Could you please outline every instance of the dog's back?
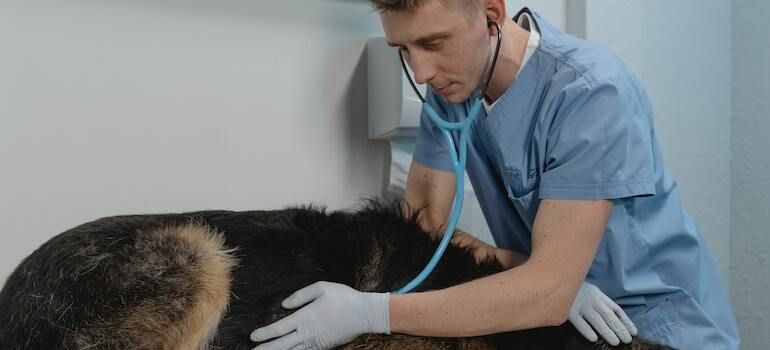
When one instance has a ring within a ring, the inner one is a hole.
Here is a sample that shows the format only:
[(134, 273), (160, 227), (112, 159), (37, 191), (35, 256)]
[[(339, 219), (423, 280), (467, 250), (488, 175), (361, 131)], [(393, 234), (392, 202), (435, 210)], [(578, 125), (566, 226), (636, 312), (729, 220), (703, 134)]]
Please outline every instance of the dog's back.
[[(301, 208), (272, 212), (224, 212), (204, 216), (207, 223), (223, 231), (228, 245), (238, 248), (234, 255), (240, 263), (233, 273), (231, 307), (221, 324), (216, 345), (224, 349), (252, 349), (255, 344), (249, 341), (249, 335), (256, 327), (268, 324), (286, 316), (289, 312), (280, 306), (281, 301), (297, 290), (316, 281), (328, 281), (346, 284), (358, 290), (386, 292), (395, 290), (404, 285), (422, 269), (435, 250), (436, 242), (423, 231), (413, 217), (403, 217), (399, 203), (384, 204), (370, 201), (367, 206), (356, 212), (327, 212), (311, 208)], [(421, 286), (419, 290), (439, 289), (503, 270), (496, 261), (478, 265), (466, 250), (450, 246), (434, 272)], [(489, 342), (485, 340), (452, 340), (420, 341), (415, 337), (379, 339), (363, 337), (354, 345), (356, 349), (426, 349), (466, 348), (464, 344)], [(329, 321), (334, 323), (334, 315), (329, 315)]]
[[(251, 349), (255, 345), (247, 339), (250, 331), (288, 315), (279, 303), (297, 289), (321, 280), (343, 283), (363, 291), (390, 291), (402, 286), (420, 271), (438, 244), (421, 230), (414, 217), (404, 217), (399, 203), (370, 202), (358, 212), (328, 212), (312, 208), (246, 212), (210, 211), (180, 214), (126, 216), (101, 219), (72, 229), (52, 239), (29, 256), (13, 273), (0, 293), (0, 345), (9, 350), (30, 349)], [(569, 324), (558, 327), (467, 339), (362, 336), (348, 347), (357, 349), (603, 349), (605, 345), (588, 343)], [(443, 288), (500, 271), (502, 267), (495, 260), (477, 264), (470, 252), (450, 245), (436, 269), (421, 286), (420, 291)], [(659, 347), (637, 342), (623, 349), (655, 349)]]

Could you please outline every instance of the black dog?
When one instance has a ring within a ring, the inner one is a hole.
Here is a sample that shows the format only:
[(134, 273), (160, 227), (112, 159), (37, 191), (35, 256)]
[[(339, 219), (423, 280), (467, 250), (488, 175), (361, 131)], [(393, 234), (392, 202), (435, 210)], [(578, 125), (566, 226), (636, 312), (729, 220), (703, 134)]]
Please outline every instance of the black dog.
[[(3, 349), (250, 349), (256, 345), (249, 340), (250, 331), (288, 315), (279, 303), (291, 293), (316, 281), (330, 281), (346, 284), (363, 291), (392, 291), (402, 286), (418, 273), (431, 256), (437, 244), (416, 222), (417, 214), (404, 216), (401, 204), (371, 201), (363, 208), (354, 212), (340, 211), (330, 212), (310, 207), (271, 211), (208, 211), (180, 214), (123, 216), (103, 218), (71, 229), (49, 240), (22, 262), (8, 279), (0, 295), (0, 343)], [(344, 348), (350, 349), (610, 349), (606, 343), (589, 343), (567, 322), (562, 326), (473, 338), (426, 338), (407, 336), (362, 336)], [(443, 288), (503, 270), (497, 260), (477, 264), (471, 252), (451, 245), (436, 269), (419, 289), (424, 290)], [(632, 345), (623, 345), (618, 349), (668, 349), (637, 339)]]

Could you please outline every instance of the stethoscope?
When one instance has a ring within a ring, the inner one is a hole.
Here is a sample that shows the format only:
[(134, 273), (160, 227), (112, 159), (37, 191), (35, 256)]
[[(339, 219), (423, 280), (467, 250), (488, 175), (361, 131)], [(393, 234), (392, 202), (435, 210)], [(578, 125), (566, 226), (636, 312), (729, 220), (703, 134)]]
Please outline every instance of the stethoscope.
[[(499, 24), (487, 18), (487, 25), (495, 25), (497, 30), (497, 45), (487, 79), (479, 97), (472, 106), (465, 120), (458, 122), (448, 122), (439, 116), (435, 109), (427, 103), (425, 99), (418, 90), (416, 85), (408, 72), (406, 64), (400, 49), (399, 54), (403, 70), (415, 92), (422, 102), (424, 108), (432, 122), (436, 124), (442, 132), (448, 145), (456, 180), (456, 192), (449, 218), (448, 225), (437, 248), (429, 262), (415, 278), (400, 289), (393, 293), (398, 294), (404, 294), (410, 292), (425, 280), (435, 268), (445, 251), (455, 230), (461, 211), (464, 198), (464, 173), (466, 168), (468, 131), (479, 113), (486, 95), (497, 60), (501, 44), (501, 29)], [(457, 149), (451, 134), (452, 130), (460, 132), (459, 149)]]

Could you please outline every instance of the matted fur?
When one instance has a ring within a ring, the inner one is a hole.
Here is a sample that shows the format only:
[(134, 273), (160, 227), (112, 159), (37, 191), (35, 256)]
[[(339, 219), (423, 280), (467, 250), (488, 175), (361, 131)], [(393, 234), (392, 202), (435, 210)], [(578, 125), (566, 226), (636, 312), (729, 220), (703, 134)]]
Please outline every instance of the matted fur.
[[(343, 283), (363, 291), (390, 291), (402, 286), (418, 273), (429, 259), (438, 243), (423, 231), (416, 221), (417, 213), (404, 217), (401, 204), (370, 201), (361, 210), (328, 212), (319, 208), (305, 207), (271, 211), (207, 211), (177, 214), (123, 216), (100, 219), (71, 229), (51, 239), (23, 261), (9, 278), (0, 294), (0, 343), (3, 349), (15, 350), (26, 349), (221, 349), (244, 350), (256, 346), (248, 339), (251, 331), (288, 315), (291, 311), (280, 307), (281, 301), (298, 289), (320, 280)], [(608, 349), (606, 343), (589, 343), (568, 323), (561, 326), (472, 338), (429, 338), (406, 336), (361, 336), (341, 349), (392, 349), (474, 350), (509, 349)], [(498, 261), (476, 262), (470, 251), (450, 245), (441, 261), (419, 290), (443, 288), (501, 271)], [(617, 348), (626, 350), (667, 349), (637, 339), (633, 344)]]

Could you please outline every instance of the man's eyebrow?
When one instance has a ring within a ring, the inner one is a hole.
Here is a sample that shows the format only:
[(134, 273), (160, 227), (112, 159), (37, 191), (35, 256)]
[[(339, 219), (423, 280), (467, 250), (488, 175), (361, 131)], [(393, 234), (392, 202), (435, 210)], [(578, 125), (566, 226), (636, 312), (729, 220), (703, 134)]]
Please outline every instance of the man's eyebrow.
[[(446, 32), (439, 32), (441, 33), (437, 33), (426, 36), (415, 40), (415, 43), (422, 45), (432, 42), (432, 41), (444, 39), (450, 36), (450, 33)], [(403, 46), (403, 45), (395, 43), (389, 42), (387, 44), (392, 47), (396, 47)]]

